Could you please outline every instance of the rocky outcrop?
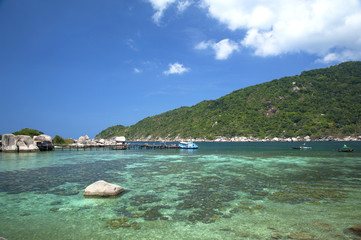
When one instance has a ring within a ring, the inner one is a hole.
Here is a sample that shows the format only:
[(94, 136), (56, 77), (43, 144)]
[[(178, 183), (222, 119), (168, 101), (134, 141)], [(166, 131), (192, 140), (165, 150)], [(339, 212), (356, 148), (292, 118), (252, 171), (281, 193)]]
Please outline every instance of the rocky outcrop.
[(37, 152), (40, 150), (39, 149), (30, 136), (22, 135), (4, 134), (2, 137), (2, 151), (5, 152)]
[(78, 146), (82, 146), (88, 144), (93, 144), (89, 137), (87, 136), (89, 135), (85, 135), (85, 136), (78, 137), (80, 138), (76, 141)]
[(18, 150), (17, 144), (17, 140), (15, 136), (16, 135), (10, 134), (5, 134), (3, 135), (2, 136), (2, 151), (5, 152), (17, 152)]
[(41, 134), (43, 135), (35, 136), (33, 138), (34, 142), (52, 142), (52, 137), (51, 137), (47, 135)]
[(22, 135), (17, 135), (18, 139), (17, 144), (19, 153), (20, 152), (35, 152), (39, 151), (39, 149), (33, 140), (30, 136)]
[[(131, 139), (131, 141), (142, 142), (179, 142), (185, 141), (202, 142), (299, 142), (322, 141), (361, 141), (361, 136), (355, 137), (350, 136), (342, 138), (338, 138), (331, 136), (326, 136), (319, 138), (311, 138), (310, 136), (300, 137), (301, 136), (293, 137), (267, 137), (263, 138), (255, 137), (250, 136), (250, 137), (241, 136), (229, 137), (217, 136), (211, 140), (204, 138), (183, 138), (178, 136), (173, 138), (167, 137), (163, 138), (159, 137), (153, 138), (150, 134), (150, 136), (135, 139)], [(87, 140), (88, 136), (86, 135), (81, 137), (76, 141), (77, 143), (71, 146), (85, 147), (89, 145), (98, 146), (116, 145), (125, 143), (125, 137), (114, 137), (109, 139), (105, 139), (97, 138)]]
[(217, 136), (212, 140), (204, 138), (184, 138), (180, 137), (170, 138), (167, 137), (163, 138), (158, 137), (154, 138), (151, 136), (143, 137), (135, 139), (130, 139), (130, 141), (143, 142), (155, 141), (162, 142), (179, 142), (183, 141), (204, 142), (308, 142), (313, 141), (317, 142), (332, 141), (361, 141), (361, 136), (355, 137), (349, 136), (341, 138), (337, 138), (332, 136), (326, 136), (318, 138), (311, 138), (310, 136), (300, 137), (301, 136), (293, 137), (272, 137), (274, 138), (267, 137), (263, 138), (255, 137), (249, 136), (251, 137), (237, 136), (233, 137), (229, 137)]
[(77, 140), (77, 144), (84, 144), (86, 140), (85, 141), (85, 137), (82, 136), (78, 138), (80, 139)]
[(114, 196), (118, 195), (124, 191), (125, 191), (125, 189), (118, 185), (112, 184), (107, 182), (103, 180), (98, 180), (100, 181), (95, 182), (87, 187), (85, 189), (83, 195), (86, 196), (97, 196), (101, 197)]

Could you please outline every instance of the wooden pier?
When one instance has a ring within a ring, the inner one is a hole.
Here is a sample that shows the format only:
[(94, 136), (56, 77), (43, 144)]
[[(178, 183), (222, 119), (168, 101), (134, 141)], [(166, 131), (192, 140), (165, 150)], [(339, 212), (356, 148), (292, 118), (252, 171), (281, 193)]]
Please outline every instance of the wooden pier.
[(83, 145), (76, 145), (56, 144), (54, 145), (55, 149), (68, 150), (78, 150), (76, 151), (83, 150), (104, 150), (102, 151), (109, 150), (126, 150), (135, 149), (133, 150), (140, 149), (179, 149), (180, 147), (176, 144), (163, 144), (135, 143), (129, 143), (127, 144), (106, 145), (93, 145), (89, 144)]

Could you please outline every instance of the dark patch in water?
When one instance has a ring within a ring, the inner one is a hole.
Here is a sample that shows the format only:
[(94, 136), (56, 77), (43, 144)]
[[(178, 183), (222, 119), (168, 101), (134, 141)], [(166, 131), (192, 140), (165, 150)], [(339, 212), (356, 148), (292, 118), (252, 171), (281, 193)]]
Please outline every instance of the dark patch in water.
[(117, 176), (113, 173), (107, 173), (108, 170), (124, 171), (126, 164), (119, 161), (98, 161), (93, 163), (79, 164), (76, 165), (70, 164), (58, 167), (45, 167), (37, 169), (22, 170), (3, 172), (0, 173), (0, 181), (7, 184), (0, 184), (0, 192), (5, 192), (11, 194), (16, 194), (24, 192), (28, 192), (47, 193), (51, 191), (51, 189), (64, 184), (68, 182), (73, 183), (79, 183), (79, 188), (71, 191), (59, 189), (52, 190), (54, 194), (63, 195), (72, 195), (76, 194), (87, 186), (96, 181), (103, 179), (109, 182), (120, 182), (124, 181), (121, 176)]
[(162, 215), (158, 210), (154, 209), (150, 209), (146, 211), (145, 212), (143, 216), (145, 221), (146, 220), (152, 220), (150, 221), (156, 220), (162, 217), (163, 217), (163, 213)]
[(133, 201), (129, 204), (132, 206), (139, 206), (145, 204), (153, 203), (155, 202), (159, 202), (162, 200), (157, 195), (149, 194), (147, 195), (137, 195), (130, 198)]

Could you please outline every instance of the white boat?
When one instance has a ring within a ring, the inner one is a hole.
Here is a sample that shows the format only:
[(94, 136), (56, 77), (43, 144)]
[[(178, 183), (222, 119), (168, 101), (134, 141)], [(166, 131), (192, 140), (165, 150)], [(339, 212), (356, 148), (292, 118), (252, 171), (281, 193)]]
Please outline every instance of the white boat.
[(198, 147), (195, 143), (191, 142), (181, 142), (177, 145), (182, 149), (198, 149)]
[(298, 147), (293, 147), (293, 149), (298, 149), (303, 150), (308, 149), (312, 149), (312, 147), (306, 146), (305, 142), (304, 144)]

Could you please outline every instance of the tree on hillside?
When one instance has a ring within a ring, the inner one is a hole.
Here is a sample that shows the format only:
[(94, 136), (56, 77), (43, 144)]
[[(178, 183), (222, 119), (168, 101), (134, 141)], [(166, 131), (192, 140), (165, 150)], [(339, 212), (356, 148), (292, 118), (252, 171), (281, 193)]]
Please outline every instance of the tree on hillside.
[(53, 139), (53, 143), (56, 144), (65, 144), (66, 143), (64, 139), (58, 135), (56, 135)]
[(15, 135), (26, 135), (31, 137), (32, 139), (35, 135), (36, 136), (43, 134), (43, 132), (33, 129), (25, 128), (21, 130), (13, 133)]

